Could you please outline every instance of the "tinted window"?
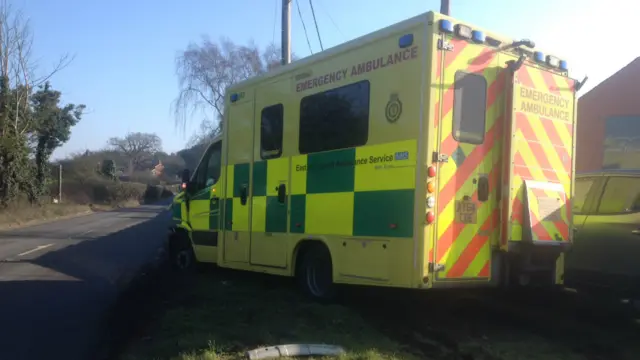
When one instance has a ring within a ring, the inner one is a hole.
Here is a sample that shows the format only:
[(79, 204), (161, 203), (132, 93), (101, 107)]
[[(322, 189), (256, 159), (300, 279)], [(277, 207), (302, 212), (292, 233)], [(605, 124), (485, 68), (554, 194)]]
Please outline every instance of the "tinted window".
[(573, 205), (573, 210), (576, 214), (584, 211), (584, 207), (587, 196), (592, 187), (595, 182), (595, 179), (577, 179), (575, 185), (574, 197), (572, 201)]
[(619, 169), (640, 168), (640, 116), (634, 115), (625, 115), (623, 116), (613, 116), (606, 119), (605, 126), (605, 137), (603, 149), (603, 169)]
[(598, 214), (605, 214), (626, 213), (634, 211), (640, 211), (640, 209), (634, 209), (640, 196), (640, 178), (628, 177), (612, 177), (608, 180), (598, 208)]
[(218, 141), (209, 148), (199, 167), (198, 168), (196, 176), (197, 184), (197, 191), (213, 185), (218, 182), (221, 172), (221, 141)]
[(282, 104), (279, 104), (267, 107), (262, 110), (261, 119), (261, 127), (260, 138), (261, 150), (260, 154), (262, 159), (266, 159), (279, 157), (282, 153), (283, 131), (283, 122), (284, 108)]
[(453, 138), (459, 142), (475, 144), (480, 144), (484, 141), (485, 133), (485, 129), (487, 85), (486, 79), (482, 75), (457, 71), (455, 75), (454, 94), (453, 123)]
[(356, 83), (308, 96), (301, 100), (299, 144), (299, 152), (303, 154), (365, 145), (368, 138), (370, 85), (369, 80)]

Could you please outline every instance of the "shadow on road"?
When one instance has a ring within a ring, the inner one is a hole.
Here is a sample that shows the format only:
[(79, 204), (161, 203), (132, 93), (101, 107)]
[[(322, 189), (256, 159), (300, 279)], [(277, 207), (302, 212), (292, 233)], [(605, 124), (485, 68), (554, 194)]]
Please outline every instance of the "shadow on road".
[[(143, 266), (157, 258), (165, 238), (170, 217), (163, 206), (143, 209), (121, 209), (120, 212), (156, 213), (155, 217), (106, 236), (94, 238), (87, 236), (72, 239), (78, 241), (62, 249), (46, 253), (41, 256), (0, 263), (0, 317), (3, 327), (3, 334), (0, 338), (0, 359), (100, 359), (96, 353), (105, 350), (101, 347), (106, 337), (105, 326), (108, 320), (105, 316), (125, 286)], [(0, 234), (3, 239), (9, 237), (55, 239), (66, 238), (65, 234), (50, 233), (45, 226), (33, 231), (28, 229)], [(73, 227), (73, 219), (67, 222)]]

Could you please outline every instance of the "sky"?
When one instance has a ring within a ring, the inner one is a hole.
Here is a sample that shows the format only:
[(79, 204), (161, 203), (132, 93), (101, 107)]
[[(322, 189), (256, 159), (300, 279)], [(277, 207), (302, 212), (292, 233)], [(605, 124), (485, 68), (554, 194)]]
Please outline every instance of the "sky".
[[(198, 127), (200, 119), (196, 117), (187, 123), (186, 131), (176, 127), (171, 107), (179, 91), (175, 69), (175, 57), (192, 42), (199, 42), (204, 34), (215, 40), (225, 36), (237, 43), (247, 44), (250, 40), (263, 47), (272, 42), (279, 45), (281, 0), (238, 0), (232, 1), (210, 0), (109, 0), (11, 0), (11, 4), (29, 19), (34, 38), (34, 49), (41, 73), (47, 72), (64, 53), (75, 55), (74, 61), (52, 79), (52, 86), (63, 92), (63, 102), (87, 104), (87, 112), (79, 124), (73, 128), (70, 141), (54, 153), (54, 160), (78, 151), (103, 148), (110, 137), (124, 135), (128, 132), (153, 132), (162, 138), (164, 151), (173, 152), (183, 149), (189, 137)], [(589, 80), (580, 92), (584, 93), (640, 55), (624, 34), (636, 34), (637, 21), (634, 17), (633, 0), (538, 0), (534, 2), (507, 0), (451, 0), (451, 15), (460, 20), (515, 39), (530, 38), (538, 48), (568, 60), (570, 75), (579, 80), (588, 74)], [(439, 10), (441, 0), (313, 0), (321, 38), (325, 49), (431, 10)], [(320, 51), (308, 0), (293, 0), (291, 16), (292, 50), (300, 58), (310, 54), (296, 5), (300, 7), (314, 53)], [(615, 11), (615, 16), (604, 16), (605, 11)]]

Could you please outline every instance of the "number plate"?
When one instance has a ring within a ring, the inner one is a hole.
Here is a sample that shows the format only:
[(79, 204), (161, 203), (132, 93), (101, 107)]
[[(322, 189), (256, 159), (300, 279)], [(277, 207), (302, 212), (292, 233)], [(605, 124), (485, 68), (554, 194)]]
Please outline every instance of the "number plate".
[(467, 201), (461, 200), (463, 201), (455, 201), (455, 221), (459, 223), (470, 224), (476, 224), (477, 220), (477, 207), (475, 203), (471, 201)]

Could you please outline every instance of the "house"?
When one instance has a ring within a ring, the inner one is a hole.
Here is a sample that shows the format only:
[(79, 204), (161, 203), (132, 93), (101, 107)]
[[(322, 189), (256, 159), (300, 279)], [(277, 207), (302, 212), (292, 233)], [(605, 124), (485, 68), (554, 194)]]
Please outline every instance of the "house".
[(603, 169), (618, 169), (631, 168), (640, 169), (640, 96), (640, 56), (599, 84), (578, 99), (576, 159), (576, 172), (596, 171)]
[(162, 176), (164, 170), (164, 166), (162, 163), (162, 161), (158, 161), (160, 162), (156, 165), (154, 167), (151, 171), (154, 176), (158, 177)]

